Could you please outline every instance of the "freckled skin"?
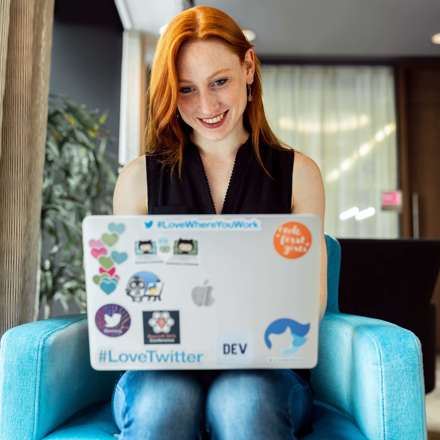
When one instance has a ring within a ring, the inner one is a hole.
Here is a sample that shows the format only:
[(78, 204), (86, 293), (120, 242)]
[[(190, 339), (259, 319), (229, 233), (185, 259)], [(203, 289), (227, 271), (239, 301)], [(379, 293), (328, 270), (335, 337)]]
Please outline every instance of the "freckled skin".
[[(179, 90), (177, 106), (182, 119), (193, 129), (193, 141), (197, 144), (213, 151), (217, 150), (222, 146), (227, 146), (226, 149), (230, 149), (230, 145), (236, 146), (246, 135), (243, 125), (243, 113), (247, 104), (247, 92), (246, 85), (253, 82), (253, 72), (252, 59), (253, 49), (249, 49), (246, 62), (242, 64), (238, 56), (231, 52), (225, 44), (216, 39), (188, 42), (183, 45), (177, 61), (178, 78), (190, 81), (179, 82)], [(228, 110), (224, 124), (217, 129), (205, 128), (198, 118), (213, 118), (226, 110)], [(209, 77), (214, 73), (222, 69), (229, 69), (210, 78)]]

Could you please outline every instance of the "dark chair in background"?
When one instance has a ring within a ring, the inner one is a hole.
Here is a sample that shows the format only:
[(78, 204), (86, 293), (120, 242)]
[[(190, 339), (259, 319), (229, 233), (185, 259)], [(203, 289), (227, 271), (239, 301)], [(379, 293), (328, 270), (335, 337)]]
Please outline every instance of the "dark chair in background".
[(436, 326), (436, 307), (431, 301), (440, 265), (440, 240), (363, 239), (338, 239), (341, 245), (341, 269), (339, 291), (340, 312), (377, 318), (394, 323), (415, 333), (420, 340), (422, 347), (424, 369), (425, 391), (430, 392), (435, 388)]

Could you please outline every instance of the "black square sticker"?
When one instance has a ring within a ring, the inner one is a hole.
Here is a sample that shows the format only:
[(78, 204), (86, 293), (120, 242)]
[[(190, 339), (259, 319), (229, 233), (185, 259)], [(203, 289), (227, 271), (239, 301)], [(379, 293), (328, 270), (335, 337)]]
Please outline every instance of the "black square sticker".
[(167, 311), (164, 310), (160, 311), (143, 311), (144, 344), (180, 344), (180, 311)]

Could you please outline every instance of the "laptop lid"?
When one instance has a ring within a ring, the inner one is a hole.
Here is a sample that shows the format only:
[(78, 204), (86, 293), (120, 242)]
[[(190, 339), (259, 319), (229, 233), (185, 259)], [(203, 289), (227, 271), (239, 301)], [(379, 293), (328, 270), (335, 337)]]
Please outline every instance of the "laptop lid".
[(83, 221), (84, 264), (86, 275), (87, 305), (91, 364), (96, 370), (163, 369), (293, 368), (313, 368), (317, 361), (319, 323), (320, 237), (320, 218), (314, 215), (266, 214), (260, 215), (166, 215), (132, 216), (88, 216)]

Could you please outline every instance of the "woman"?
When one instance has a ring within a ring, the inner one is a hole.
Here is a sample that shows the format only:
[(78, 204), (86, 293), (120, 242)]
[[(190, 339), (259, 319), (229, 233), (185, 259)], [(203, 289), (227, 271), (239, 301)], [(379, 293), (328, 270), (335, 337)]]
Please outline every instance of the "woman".
[[(309, 157), (281, 144), (269, 128), (263, 109), (259, 63), (253, 48), (232, 18), (216, 8), (200, 6), (183, 11), (173, 19), (159, 40), (152, 69), (149, 94), (149, 110), (146, 137), (147, 153), (128, 163), (120, 173), (114, 193), (114, 214), (171, 214), (194, 213), (224, 214), (239, 213), (316, 213), (324, 220), (324, 191), (319, 168)], [(116, 386), (113, 398), (113, 409), (121, 440), (133, 439), (197, 439), (206, 428), (215, 440), (263, 440), (294, 439), (306, 431), (310, 424), (313, 395), (307, 370), (220, 370), (216, 371), (133, 371), (124, 373)], [(326, 308), (326, 260), (325, 243), (322, 236), (321, 318)]]

